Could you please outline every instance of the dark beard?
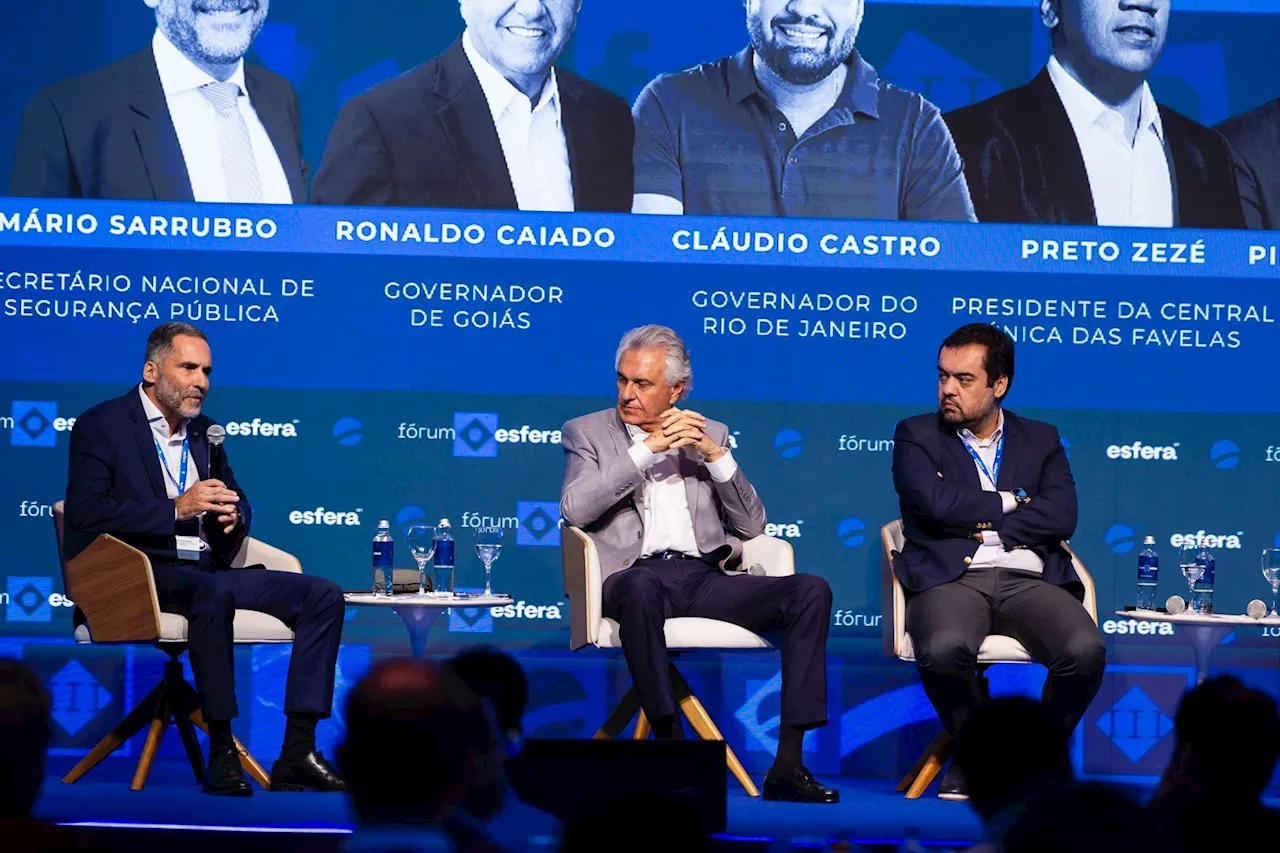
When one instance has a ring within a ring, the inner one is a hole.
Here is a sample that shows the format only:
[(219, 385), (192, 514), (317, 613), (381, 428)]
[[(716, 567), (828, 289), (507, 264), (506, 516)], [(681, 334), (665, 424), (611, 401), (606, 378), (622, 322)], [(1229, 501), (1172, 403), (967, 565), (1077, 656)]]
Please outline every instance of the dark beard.
[[(771, 70), (788, 83), (800, 86), (809, 86), (825, 80), (841, 65), (845, 63), (853, 53), (856, 34), (851, 28), (839, 44), (830, 45), (825, 53), (799, 48), (779, 48), (766, 38), (766, 24), (758, 18), (751, 18), (748, 23), (752, 46)], [(801, 22), (788, 20), (788, 24)], [(806, 57), (798, 61), (794, 61), (799, 57)]]

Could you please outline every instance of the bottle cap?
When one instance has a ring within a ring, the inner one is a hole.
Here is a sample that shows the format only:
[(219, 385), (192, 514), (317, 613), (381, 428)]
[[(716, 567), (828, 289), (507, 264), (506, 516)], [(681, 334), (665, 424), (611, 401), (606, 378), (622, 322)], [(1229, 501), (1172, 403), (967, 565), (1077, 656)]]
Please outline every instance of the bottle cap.
[(1155, 545), (1155, 540), (1154, 536), (1145, 536), (1143, 540), (1143, 544), (1150, 545)]
[(438, 524), (438, 527), (446, 528), (450, 528), (451, 525), (448, 519), (441, 519)]
[(379, 528), (389, 528), (389, 520), (381, 520), (377, 523)]

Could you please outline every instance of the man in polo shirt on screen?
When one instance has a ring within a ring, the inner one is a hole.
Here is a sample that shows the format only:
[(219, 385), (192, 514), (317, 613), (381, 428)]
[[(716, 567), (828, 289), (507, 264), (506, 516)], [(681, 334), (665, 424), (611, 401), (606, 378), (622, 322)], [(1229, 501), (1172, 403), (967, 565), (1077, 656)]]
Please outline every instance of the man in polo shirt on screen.
[(864, 9), (864, 0), (744, 0), (751, 45), (735, 55), (656, 79), (644, 89), (633, 108), (636, 125), (634, 213), (746, 215), (877, 219), (975, 221), (959, 155), (937, 108), (919, 95), (885, 83), (854, 48)]

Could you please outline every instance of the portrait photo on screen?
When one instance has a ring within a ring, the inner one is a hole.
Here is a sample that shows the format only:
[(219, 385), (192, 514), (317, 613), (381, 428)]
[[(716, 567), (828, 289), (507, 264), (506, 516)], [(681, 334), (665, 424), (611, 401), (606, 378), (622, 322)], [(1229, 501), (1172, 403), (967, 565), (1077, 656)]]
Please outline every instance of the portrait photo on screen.
[(426, 4), (401, 0), (121, 0), (110, 4), (48, 4), (25, 14), (0, 36), (11, 84), (0, 96), (0, 173), (8, 172), (8, 196), (248, 203), (302, 203), (416, 208), (1233, 229), (1280, 228), (1280, 79), (1271, 54), (1280, 34), (1280, 7), (1266, 0), (708, 0), (454, 0)]

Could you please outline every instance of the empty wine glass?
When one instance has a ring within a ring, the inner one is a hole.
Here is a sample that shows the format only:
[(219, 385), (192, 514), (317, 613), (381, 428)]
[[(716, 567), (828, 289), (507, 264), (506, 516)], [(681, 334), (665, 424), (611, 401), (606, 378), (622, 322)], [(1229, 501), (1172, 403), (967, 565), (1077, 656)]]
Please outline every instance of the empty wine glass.
[(475, 545), (477, 554), (485, 566), (485, 596), (492, 595), (491, 576), (491, 566), (498, 558), (502, 549), (503, 541), (503, 531), (501, 527), (494, 526), (478, 527), (475, 533)]
[(419, 595), (426, 595), (425, 582), (426, 569), (435, 551), (435, 527), (427, 525), (416, 524), (409, 527), (407, 535), (410, 552), (417, 564), (419, 571)]
[(1195, 584), (1204, 576), (1205, 565), (1197, 559), (1200, 549), (1193, 544), (1181, 548), (1179, 554), (1180, 568), (1189, 585), (1188, 611), (1193, 612), (1198, 612)]
[(1272, 595), (1270, 611), (1267, 617), (1277, 617), (1277, 596), (1280, 591), (1280, 548), (1266, 548), (1262, 554), (1262, 572), (1266, 581), (1270, 584)]

